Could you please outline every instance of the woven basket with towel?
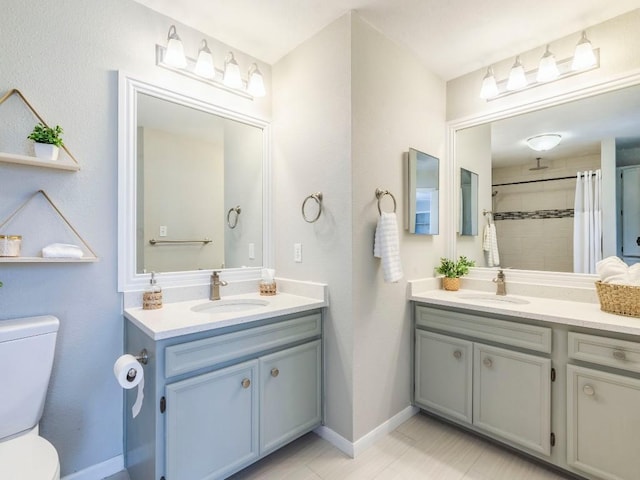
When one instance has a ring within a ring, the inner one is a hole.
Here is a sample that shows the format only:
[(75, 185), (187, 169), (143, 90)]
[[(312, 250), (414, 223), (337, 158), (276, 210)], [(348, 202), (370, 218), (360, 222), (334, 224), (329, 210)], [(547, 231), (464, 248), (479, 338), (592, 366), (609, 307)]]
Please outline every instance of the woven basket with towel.
[(617, 257), (609, 257), (602, 260), (596, 264), (596, 271), (600, 276), (601, 280), (595, 283), (602, 311), (619, 315), (636, 317), (640, 317), (640, 264), (636, 264), (630, 267)]

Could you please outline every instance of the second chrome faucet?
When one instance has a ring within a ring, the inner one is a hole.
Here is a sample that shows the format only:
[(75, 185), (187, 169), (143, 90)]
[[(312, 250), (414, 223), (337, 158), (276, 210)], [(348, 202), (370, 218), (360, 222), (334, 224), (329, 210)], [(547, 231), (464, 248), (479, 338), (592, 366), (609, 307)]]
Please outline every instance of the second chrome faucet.
[(220, 294), (220, 286), (226, 286), (228, 282), (221, 280), (219, 276), (219, 272), (214, 270), (212, 273), (210, 280), (210, 300), (214, 301), (221, 299)]

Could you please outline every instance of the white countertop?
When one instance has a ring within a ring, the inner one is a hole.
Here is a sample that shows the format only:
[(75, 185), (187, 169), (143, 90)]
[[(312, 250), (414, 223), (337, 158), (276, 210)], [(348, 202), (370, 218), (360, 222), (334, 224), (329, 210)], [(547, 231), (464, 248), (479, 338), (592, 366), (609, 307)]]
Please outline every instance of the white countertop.
[(600, 304), (515, 295), (508, 295), (512, 298), (527, 300), (526, 304), (509, 303), (475, 298), (460, 298), (465, 296), (482, 295), (491, 296), (492, 294), (475, 290), (462, 289), (454, 292), (437, 289), (411, 293), (408, 300), (437, 306), (453, 307), (472, 311), (505, 315), (517, 318), (536, 320), (553, 323), (635, 335), (640, 335), (640, 318), (622, 316), (603, 312), (600, 308)]
[(144, 310), (140, 307), (128, 308), (124, 310), (124, 316), (154, 340), (160, 340), (178, 336), (223, 328), (278, 316), (302, 312), (328, 306), (326, 294), (322, 299), (279, 292), (273, 296), (261, 296), (257, 293), (223, 296), (224, 301), (242, 300), (247, 299), (268, 301), (268, 305), (243, 311), (208, 313), (191, 311), (192, 307), (207, 303), (216, 303), (205, 299), (194, 300), (170, 303), (165, 303), (161, 309), (153, 310)]

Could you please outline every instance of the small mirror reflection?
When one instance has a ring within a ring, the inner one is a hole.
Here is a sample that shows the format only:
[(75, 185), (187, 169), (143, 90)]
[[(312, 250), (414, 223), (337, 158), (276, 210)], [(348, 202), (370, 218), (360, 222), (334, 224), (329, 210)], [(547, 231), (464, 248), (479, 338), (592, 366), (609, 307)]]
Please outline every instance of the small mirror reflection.
[(408, 159), (408, 228), (410, 233), (429, 235), (435, 235), (439, 233), (439, 159), (414, 149), (410, 149)]
[(461, 203), (460, 214), (460, 235), (474, 236), (478, 235), (478, 174), (462, 168), (460, 170), (460, 186), (461, 190), (460, 199)]

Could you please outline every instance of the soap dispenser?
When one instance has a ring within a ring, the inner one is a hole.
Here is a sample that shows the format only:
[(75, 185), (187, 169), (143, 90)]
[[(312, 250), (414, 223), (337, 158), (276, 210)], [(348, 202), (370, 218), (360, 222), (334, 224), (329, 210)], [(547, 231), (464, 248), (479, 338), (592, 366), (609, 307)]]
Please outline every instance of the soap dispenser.
[(155, 277), (155, 272), (151, 272), (150, 285), (143, 294), (143, 310), (150, 310), (162, 308), (163, 296), (162, 289), (157, 283)]

